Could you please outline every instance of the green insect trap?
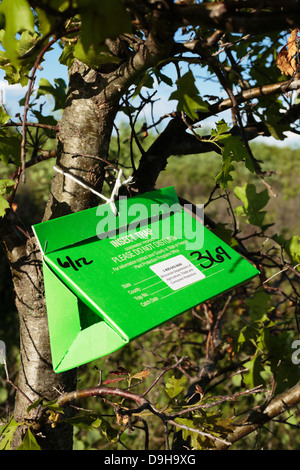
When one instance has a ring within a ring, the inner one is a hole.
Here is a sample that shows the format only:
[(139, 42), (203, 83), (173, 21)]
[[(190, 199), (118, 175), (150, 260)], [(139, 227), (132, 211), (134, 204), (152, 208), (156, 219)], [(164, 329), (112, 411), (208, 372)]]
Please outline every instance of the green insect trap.
[(180, 205), (173, 187), (167, 187), (128, 199), (120, 197), (115, 203), (117, 214), (112, 211), (110, 203), (35, 225), (33, 229), (38, 241), (43, 257), (43, 270), (53, 367), (57, 374), (114, 352), (135, 338), (195, 306), (254, 277), (258, 272), (256, 268), (204, 226), (203, 222), (184, 206)]

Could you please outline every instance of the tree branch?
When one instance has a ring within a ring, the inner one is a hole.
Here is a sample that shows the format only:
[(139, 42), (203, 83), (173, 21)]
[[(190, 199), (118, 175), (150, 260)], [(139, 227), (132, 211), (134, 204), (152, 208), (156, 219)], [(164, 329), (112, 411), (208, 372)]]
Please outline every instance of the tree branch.
[[(172, 155), (179, 155), (195, 153), (203, 153), (218, 149), (213, 144), (196, 139), (195, 136), (186, 133), (187, 125), (177, 113), (173, 113), (173, 118), (156, 140), (141, 157), (139, 166), (134, 174), (134, 186), (143, 192), (152, 190), (161, 171), (165, 169), (168, 158)], [(296, 79), (292, 82), (288, 81), (252, 88), (244, 91), (234, 96), (234, 103), (238, 105), (250, 100), (273, 94), (285, 93), (286, 91), (298, 89), (300, 86), (300, 79)], [(207, 118), (229, 109), (233, 106), (232, 100), (228, 98), (210, 106), (208, 112), (204, 112), (198, 113), (198, 120), (188, 124), (192, 125)], [(254, 139), (258, 134), (268, 136), (269, 133), (264, 123), (259, 123), (244, 127), (244, 134), (247, 139)], [(234, 128), (233, 135), (240, 135), (239, 128)]]
[[(275, 417), (292, 407), (300, 403), (300, 381), (296, 385), (285, 392), (274, 398), (266, 405), (261, 406), (259, 409), (252, 412), (238, 423), (236, 423), (237, 427), (235, 431), (227, 436), (227, 440), (232, 444), (236, 442), (265, 424), (270, 421)], [(227, 449), (229, 446), (222, 444), (217, 444), (217, 448), (221, 450)]]
[(137, 45), (137, 51), (125, 62), (116, 70), (107, 75), (108, 82), (105, 91), (106, 99), (110, 100), (115, 96), (120, 97), (124, 95), (124, 91), (128, 89), (141, 74), (151, 67), (155, 66), (159, 61), (164, 59), (170, 55), (174, 45), (173, 37), (177, 27), (173, 24), (171, 11), (175, 8), (171, 4), (162, 8), (158, 8), (161, 2), (157, 2), (158, 6), (153, 6), (151, 14), (150, 26), (150, 30), (144, 42)]
[[(299, 27), (300, 6), (295, 2), (288, 2), (282, 0), (274, 2), (270, 1), (266, 2), (255, 1), (247, 2), (242, 1), (234, 2), (224, 2), (204, 3), (192, 5), (176, 5), (174, 8), (174, 21), (178, 27), (185, 25), (192, 25), (196, 26), (205, 25), (205, 27), (213, 27), (221, 29), (225, 32), (231, 32), (247, 34), (264, 32), (265, 33), (292, 28)], [(262, 9), (261, 4), (269, 9), (269, 11)], [(249, 7), (249, 11), (244, 10)]]
[(56, 126), (35, 122), (25, 122), (25, 124), (22, 122), (18, 122), (10, 121), (0, 126), (4, 128), (9, 127), (21, 127), (25, 125), (25, 127), (31, 127), (40, 128), (48, 130), (52, 130), (56, 132), (59, 130), (58, 125)]
[[(251, 88), (243, 91), (234, 96), (236, 101), (237, 105), (253, 99), (258, 99), (265, 96), (276, 94), (286, 93), (287, 91), (291, 91), (296, 90), (300, 88), (300, 79), (295, 79), (289, 84), (290, 80), (283, 82), (275, 83), (258, 87)], [(232, 102), (229, 98), (220, 101), (209, 107), (209, 113), (198, 113), (198, 119), (196, 122), (203, 120), (210, 116), (229, 109), (232, 107)]]
[(21, 155), (21, 164), (22, 168), (23, 180), (25, 183), (25, 164), (26, 142), (26, 129), (27, 115), (29, 106), (29, 102), (32, 91), (34, 86), (35, 74), (40, 63), (44, 55), (58, 39), (54, 38), (48, 42), (43, 48), (38, 55), (36, 59), (29, 78), (29, 83), (28, 88), (26, 94), (24, 108), (22, 127)]

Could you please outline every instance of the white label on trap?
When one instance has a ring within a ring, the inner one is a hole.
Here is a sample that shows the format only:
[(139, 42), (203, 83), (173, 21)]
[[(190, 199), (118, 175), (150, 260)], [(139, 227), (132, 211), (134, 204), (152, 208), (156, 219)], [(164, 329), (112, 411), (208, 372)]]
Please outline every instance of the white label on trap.
[(181, 288), (189, 285), (205, 278), (205, 275), (190, 262), (185, 256), (181, 255), (176, 256), (151, 266), (150, 265), (150, 269), (156, 274), (173, 290), (177, 290)]

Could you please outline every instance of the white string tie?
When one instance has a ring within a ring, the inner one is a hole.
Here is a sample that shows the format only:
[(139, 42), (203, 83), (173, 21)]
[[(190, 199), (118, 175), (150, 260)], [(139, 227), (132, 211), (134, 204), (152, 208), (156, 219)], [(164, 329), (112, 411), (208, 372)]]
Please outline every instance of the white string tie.
[(76, 182), (83, 187), (87, 189), (98, 196), (100, 198), (107, 202), (106, 203), (110, 204), (113, 213), (116, 217), (118, 214), (117, 209), (115, 203), (115, 199), (118, 195), (120, 189), (122, 185), (128, 184), (132, 183), (133, 178), (131, 176), (123, 182), (121, 180), (123, 173), (121, 168), (118, 172), (118, 175), (113, 188), (110, 198), (108, 198), (94, 189), (84, 183), (74, 176), (69, 173), (64, 172), (63, 170), (55, 166), (54, 165), (54, 170), (62, 174), (72, 180)]

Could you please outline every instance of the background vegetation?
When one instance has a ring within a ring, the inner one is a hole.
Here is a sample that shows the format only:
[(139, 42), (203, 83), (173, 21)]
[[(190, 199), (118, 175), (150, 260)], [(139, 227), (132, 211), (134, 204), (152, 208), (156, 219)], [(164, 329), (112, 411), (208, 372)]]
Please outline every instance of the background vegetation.
[[(222, 335), (227, 352), (222, 360), (216, 375), (210, 384), (205, 396), (232, 396), (241, 390), (272, 383), (278, 393), (293, 385), (300, 377), (299, 367), (291, 363), (291, 344), (298, 329), (297, 316), (293, 302), (286, 310), (286, 302), (259, 289), (254, 298), (255, 288), (245, 286), (230, 293), (231, 302), (227, 308)], [(168, 403), (170, 407), (186, 400), (186, 391), (191, 378), (196, 374), (207, 357), (208, 343), (206, 324), (210, 312), (227, 302), (227, 293), (172, 320), (109, 356), (80, 367), (78, 377), (78, 384), (88, 388), (98, 383), (101, 370), (103, 383), (125, 387), (135, 384), (134, 391), (140, 394), (159, 375), (161, 366), (168, 367), (182, 357), (188, 358), (187, 363), (177, 369), (166, 372), (151, 393), (151, 401), (163, 407)], [(265, 169), (276, 169), (269, 180), (276, 197), (270, 199), (264, 208), (266, 212), (267, 231), (257, 237), (250, 237), (253, 251), (258, 249), (274, 234), (282, 235), (286, 240), (299, 233), (300, 223), (298, 213), (300, 173), (300, 149), (262, 143), (252, 143), (253, 152), (263, 161)], [(93, 420), (86, 422), (81, 417), (74, 425), (74, 449), (145, 449), (163, 449), (165, 445), (163, 423), (150, 413), (136, 420), (131, 430), (111, 410), (111, 404), (93, 397), (77, 403), (78, 407), (92, 411)], [(166, 169), (159, 177), (156, 187), (175, 186), (178, 195), (192, 202), (205, 204), (211, 199), (211, 190), (221, 166), (221, 156), (212, 152), (204, 155), (175, 156), (170, 159)], [(258, 193), (266, 189), (258, 177), (249, 173), (243, 164), (237, 164), (233, 174), (234, 183), (230, 183), (226, 191), (217, 188), (205, 211), (212, 220), (223, 222), (217, 224), (216, 233), (228, 243), (232, 242), (231, 236), (235, 223), (245, 238), (257, 230), (242, 217), (233, 217), (231, 209), (239, 206), (241, 202), (234, 193), (234, 189), (249, 184), (254, 184)], [(299, 416), (300, 411), (297, 407), (291, 412), (287, 412), (233, 446), (233, 449), (300, 449)], [(49, 159), (33, 167), (27, 173), (27, 184), (21, 188), (16, 199), (17, 209), (25, 226), (32, 220), (39, 221), (43, 213), (53, 173), (53, 160)], [(8, 353), (8, 365), (12, 381), (17, 376), (19, 360), (17, 314), (13, 299), (13, 289), (5, 256), (1, 251), (1, 296), (3, 313), (0, 317), (0, 337), (5, 337)], [(112, 162), (117, 157), (119, 141), (123, 142), (121, 159), (125, 167), (130, 164), (130, 152), (128, 138), (131, 129), (123, 123), (120, 127), (119, 140), (116, 136), (112, 139), (109, 156)], [(13, 411), (15, 390), (1, 376), (0, 407), (2, 419)], [(221, 419), (222, 425), (229, 428), (232, 415), (232, 405), (230, 401), (221, 405), (220, 416), (215, 411), (205, 416), (205, 429), (215, 429), (216, 414)], [(234, 405), (235, 416), (259, 405), (266, 398), (263, 392), (240, 398)], [(271, 342), (266, 336), (273, 328), (266, 328), (266, 315), (276, 310), (276, 320)], [(143, 143), (146, 147), (153, 142), (155, 136), (150, 132)], [(204, 439), (195, 444), (200, 448), (210, 446), (211, 442)], [(1, 178), (10, 174), (11, 168), (2, 169)], [(239, 357), (241, 373), (233, 372)], [(288, 281), (280, 279), (279, 285), (285, 285)], [(258, 325), (254, 327), (251, 321), (258, 319)], [(150, 371), (139, 377), (138, 371)]]

